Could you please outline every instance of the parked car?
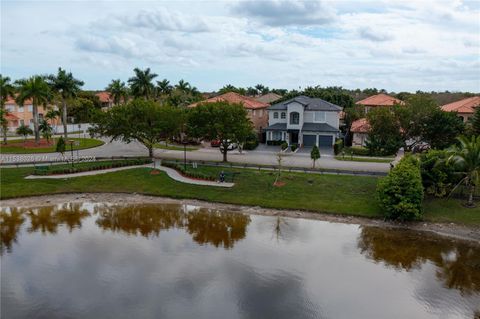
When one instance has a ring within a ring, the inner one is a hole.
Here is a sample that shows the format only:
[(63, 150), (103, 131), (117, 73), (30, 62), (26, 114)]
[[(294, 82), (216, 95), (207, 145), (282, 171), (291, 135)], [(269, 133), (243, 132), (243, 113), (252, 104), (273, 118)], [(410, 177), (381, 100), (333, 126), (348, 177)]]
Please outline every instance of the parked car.
[(218, 139), (214, 140), (213, 139), (210, 143), (211, 147), (220, 147), (221, 143), (222, 142)]
[(427, 151), (431, 148), (429, 144), (425, 143), (419, 143), (413, 147), (412, 152), (413, 154), (426, 152)]
[[(212, 147), (223, 147), (221, 141), (222, 140), (217, 139), (216, 140), (212, 140), (210, 144), (211, 144)], [(229, 143), (227, 150), (232, 150), (237, 148), (239, 146), (235, 143), (233, 143), (229, 140), (226, 141)]]

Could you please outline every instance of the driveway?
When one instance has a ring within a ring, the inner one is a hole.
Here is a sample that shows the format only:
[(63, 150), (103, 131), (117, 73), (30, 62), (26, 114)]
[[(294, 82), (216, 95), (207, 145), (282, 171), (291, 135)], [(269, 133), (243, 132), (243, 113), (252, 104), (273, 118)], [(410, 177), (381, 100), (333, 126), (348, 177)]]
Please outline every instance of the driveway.
[[(148, 156), (148, 151), (144, 146), (136, 141), (128, 144), (118, 141), (111, 141), (108, 139), (103, 139), (106, 143), (99, 147), (78, 151), (73, 155), (84, 156), (106, 157), (117, 156)], [(316, 163), (316, 167), (332, 169), (374, 172), (388, 172), (390, 168), (389, 163), (379, 163), (359, 162), (341, 161), (335, 160), (333, 156), (321, 151), (322, 156)], [(229, 152), (228, 157), (228, 161), (236, 163), (247, 163), (261, 165), (277, 165), (277, 155), (279, 147), (263, 147), (258, 150), (250, 151), (244, 151), (241, 155), (237, 150)], [(40, 161), (54, 161), (61, 156), (57, 153), (45, 153), (43, 154), (0, 154), (0, 159), (2, 163), (12, 163)], [(291, 154), (285, 153), (282, 160), (282, 166), (304, 167), (308, 168), (312, 167), (312, 162), (309, 151), (306, 150), (299, 153)], [(222, 155), (218, 148), (203, 148), (197, 151), (191, 151), (186, 154), (188, 160), (207, 161), (222, 161)], [(184, 154), (183, 151), (178, 151), (155, 149), (154, 153), (155, 157), (166, 159), (183, 159)]]

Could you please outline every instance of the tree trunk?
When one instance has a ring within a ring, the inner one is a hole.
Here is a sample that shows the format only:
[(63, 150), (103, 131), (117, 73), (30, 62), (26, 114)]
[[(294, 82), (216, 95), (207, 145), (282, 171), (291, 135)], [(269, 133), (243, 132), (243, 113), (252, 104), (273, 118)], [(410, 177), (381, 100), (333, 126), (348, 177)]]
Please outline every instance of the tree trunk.
[(38, 144), (40, 143), (39, 124), (38, 121), (38, 108), (36, 104), (37, 103), (32, 103), (34, 125), (35, 143)]
[(228, 151), (225, 147), (224, 150), (222, 152), (223, 158), (223, 162), (227, 162), (227, 153)]
[(153, 146), (147, 146), (149, 153), (149, 157), (153, 159), (154, 154), (153, 150)]
[(313, 170), (315, 167), (315, 160), (313, 160)]
[(67, 109), (66, 100), (64, 97), (62, 100), (62, 108), (63, 112), (62, 116), (62, 120), (64, 132), (64, 138), (66, 142), (68, 140), (67, 123)]
[(7, 134), (8, 126), (4, 126), (2, 130), (3, 130), (3, 144), (5, 144), (6, 146), (7, 142)]
[(468, 199), (467, 206), (472, 207), (474, 206), (473, 200), (473, 196), (475, 189), (475, 187), (474, 186), (470, 186), (469, 198)]

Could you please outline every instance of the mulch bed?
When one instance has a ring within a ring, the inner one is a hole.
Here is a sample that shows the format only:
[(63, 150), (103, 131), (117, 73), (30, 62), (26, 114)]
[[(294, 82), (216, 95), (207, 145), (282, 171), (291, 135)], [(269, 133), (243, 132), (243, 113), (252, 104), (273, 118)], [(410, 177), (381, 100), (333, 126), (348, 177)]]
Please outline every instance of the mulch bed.
[(48, 143), (46, 139), (41, 139), (39, 143), (40, 144), (36, 144), (34, 140), (27, 140), (26, 142), (8, 143), (9, 144), (3, 146), (7, 147), (11, 147), (28, 148), (48, 148), (56, 144), (53, 142), (55, 141), (51, 140)]

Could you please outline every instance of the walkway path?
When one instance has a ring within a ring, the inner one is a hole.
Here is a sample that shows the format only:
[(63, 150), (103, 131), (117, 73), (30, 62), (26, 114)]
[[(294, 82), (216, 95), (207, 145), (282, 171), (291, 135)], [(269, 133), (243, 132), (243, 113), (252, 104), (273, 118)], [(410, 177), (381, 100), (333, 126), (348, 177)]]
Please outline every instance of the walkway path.
[[(131, 169), (136, 168), (140, 168), (145, 167), (152, 168), (155, 166), (152, 164), (146, 164), (142, 165), (128, 166), (108, 169), (82, 172), (69, 174), (43, 175), (30, 175), (24, 178), (27, 179), (64, 179), (71, 178), (104, 174), (119, 171)], [(171, 178), (176, 181), (189, 184), (205, 186), (212, 186), (230, 188), (234, 186), (234, 183), (223, 183), (212, 181), (201, 180), (189, 178), (182, 175), (174, 169), (159, 165), (160, 164), (159, 160), (156, 164), (156, 169), (163, 171)]]

